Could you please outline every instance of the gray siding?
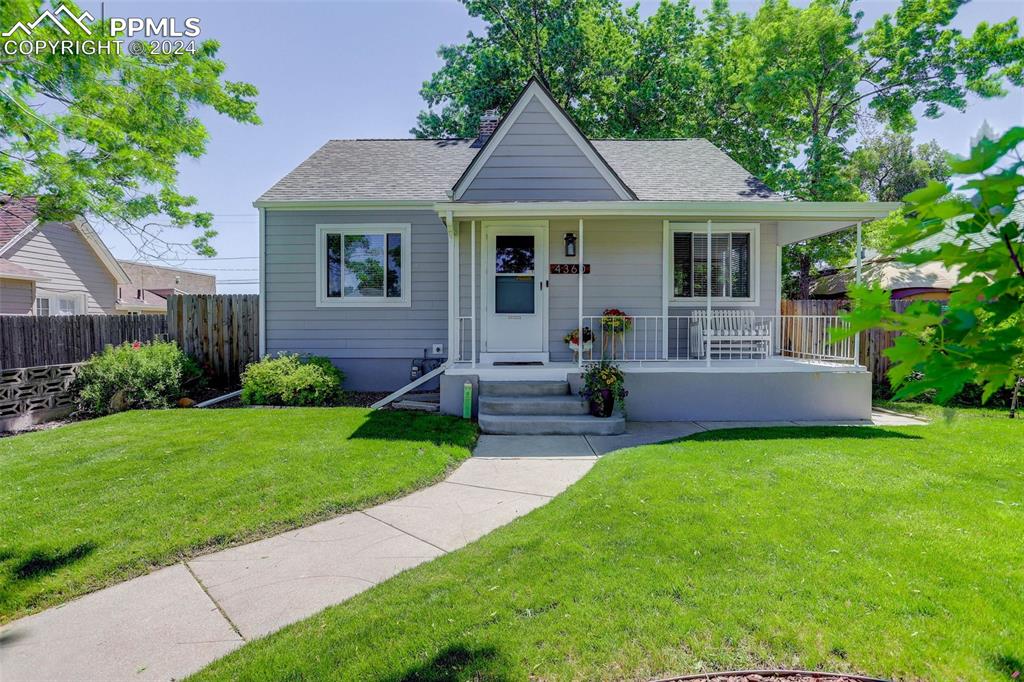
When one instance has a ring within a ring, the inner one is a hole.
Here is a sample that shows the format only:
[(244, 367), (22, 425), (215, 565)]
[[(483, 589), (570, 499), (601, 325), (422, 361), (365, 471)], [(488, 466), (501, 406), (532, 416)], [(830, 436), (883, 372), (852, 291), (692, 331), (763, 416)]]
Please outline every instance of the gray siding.
[(532, 97), (519, 117), (511, 123), (507, 133), (499, 142), (461, 198), (465, 201), (479, 201), (614, 200), (619, 198), (613, 189), (549, 112), (536, 98)]
[[(637, 316), (658, 316), (662, 315), (663, 220), (659, 218), (586, 218), (584, 225), (584, 261), (592, 266), (592, 272), (584, 278), (584, 316), (599, 316), (606, 308), (617, 308)], [(571, 361), (572, 353), (563, 341), (564, 335), (578, 326), (578, 275), (550, 275), (548, 343), (551, 361)], [(742, 306), (758, 315), (776, 315), (777, 278), (776, 257), (777, 230), (775, 223), (762, 223), (760, 229), (759, 304)], [(460, 316), (471, 316), (470, 221), (460, 222)], [(549, 220), (549, 259), (551, 263), (575, 263), (579, 260), (564, 257), (564, 233), (578, 233), (578, 219), (560, 219)], [(669, 316), (685, 316), (695, 309), (704, 309), (702, 302), (686, 306), (670, 305)], [(480, 256), (482, 220), (477, 220), (477, 292), (479, 309)], [(715, 302), (716, 309), (739, 309), (739, 305)], [(462, 345), (468, 355), (470, 344), (467, 325)], [(480, 316), (478, 312), (477, 336), (479, 352), (484, 350), (480, 341)], [(670, 325), (670, 350), (677, 348), (675, 336)], [(656, 338), (654, 321), (648, 321), (650, 338)], [(679, 339), (680, 348), (685, 348), (686, 339)], [(639, 320), (637, 330), (642, 330), (644, 322)]]
[(10, 261), (30, 269), (49, 279), (37, 285), (37, 294), (47, 293), (83, 292), (86, 299), (86, 312), (90, 314), (116, 314), (116, 282), (113, 276), (75, 227), (57, 223), (47, 223), (25, 238), (4, 256)]
[[(447, 234), (436, 214), (428, 211), (301, 211), (267, 210), (265, 230), (266, 246), (266, 349), (269, 354), (284, 351), (322, 355), (330, 358), (348, 374), (347, 387), (356, 390), (391, 390), (407, 383), (411, 359), (418, 358), (435, 343), (447, 344)], [(373, 223), (411, 223), (411, 307), (316, 307), (316, 224), (368, 224)]]
[(26, 315), (31, 313), (34, 301), (33, 290), (33, 285), (31, 281), (7, 279), (0, 279), (0, 314), (21, 315)]

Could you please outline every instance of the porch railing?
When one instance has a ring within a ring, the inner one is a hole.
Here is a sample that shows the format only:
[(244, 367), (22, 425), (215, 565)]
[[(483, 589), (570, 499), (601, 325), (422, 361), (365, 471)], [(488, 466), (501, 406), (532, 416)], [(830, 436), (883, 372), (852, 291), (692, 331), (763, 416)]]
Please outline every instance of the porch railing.
[(852, 338), (832, 342), (829, 329), (847, 326), (838, 316), (750, 315), (736, 311), (720, 311), (714, 310), (710, 319), (704, 311), (672, 316), (584, 316), (583, 326), (590, 329), (593, 338), (582, 346), (583, 361), (611, 360), (625, 362), (699, 360), (739, 360), (766, 359), (778, 355), (811, 361), (851, 364), (855, 361)]
[[(848, 364), (854, 364), (854, 346), (852, 338), (831, 341), (830, 329), (847, 326), (837, 315), (750, 315), (733, 311), (713, 310), (710, 320), (703, 310), (684, 315), (662, 316), (584, 316), (582, 325), (591, 330), (592, 338), (582, 349), (584, 362), (607, 360), (623, 362), (692, 361), (724, 360), (754, 360), (780, 356), (809, 361)], [(471, 316), (458, 317), (454, 360), (469, 363), (472, 359)]]

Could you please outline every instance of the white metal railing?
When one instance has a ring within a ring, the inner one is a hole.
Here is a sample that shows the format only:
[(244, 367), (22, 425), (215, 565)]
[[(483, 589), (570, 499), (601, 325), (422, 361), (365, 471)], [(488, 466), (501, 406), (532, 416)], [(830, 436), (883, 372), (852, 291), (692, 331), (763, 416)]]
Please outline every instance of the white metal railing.
[(625, 362), (694, 360), (699, 361), (767, 359), (776, 355), (811, 361), (852, 364), (854, 360), (854, 341), (850, 338), (832, 342), (829, 329), (847, 326), (838, 316), (820, 315), (755, 315), (750, 312), (713, 310), (710, 319), (705, 311), (697, 311), (684, 315), (662, 316), (583, 316), (583, 326), (590, 329), (593, 339), (582, 348), (582, 361), (611, 360)]

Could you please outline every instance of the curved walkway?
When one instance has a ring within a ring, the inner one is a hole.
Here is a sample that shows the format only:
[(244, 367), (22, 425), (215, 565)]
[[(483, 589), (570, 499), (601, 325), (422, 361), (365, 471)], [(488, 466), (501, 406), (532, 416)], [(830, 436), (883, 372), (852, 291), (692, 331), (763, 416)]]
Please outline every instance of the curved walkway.
[[(745, 424), (682, 422), (647, 424), (632, 422), (623, 436), (482, 436), (474, 454), (444, 481), (394, 501), (241, 546), (199, 557), (88, 595), (58, 607), (18, 620), (0, 629), (0, 677), (6, 682), (25, 680), (169, 680), (190, 674), (255, 637), (263, 636), (349, 598), (402, 571), (463, 546), (542, 505), (583, 476), (592, 467), (598, 455), (615, 449), (681, 437), (712, 428), (737, 427)], [(891, 413), (876, 415), (875, 423), (902, 424), (923, 422)], [(749, 426), (795, 424), (761, 422)]]

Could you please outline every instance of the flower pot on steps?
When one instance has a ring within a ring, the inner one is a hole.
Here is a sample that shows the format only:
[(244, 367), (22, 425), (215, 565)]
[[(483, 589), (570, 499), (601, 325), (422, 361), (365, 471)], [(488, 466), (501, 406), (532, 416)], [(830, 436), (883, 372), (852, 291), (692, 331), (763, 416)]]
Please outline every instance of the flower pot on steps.
[(599, 392), (600, 400), (590, 399), (590, 414), (596, 417), (605, 418), (610, 417), (614, 409), (614, 395), (610, 389), (601, 389)]

